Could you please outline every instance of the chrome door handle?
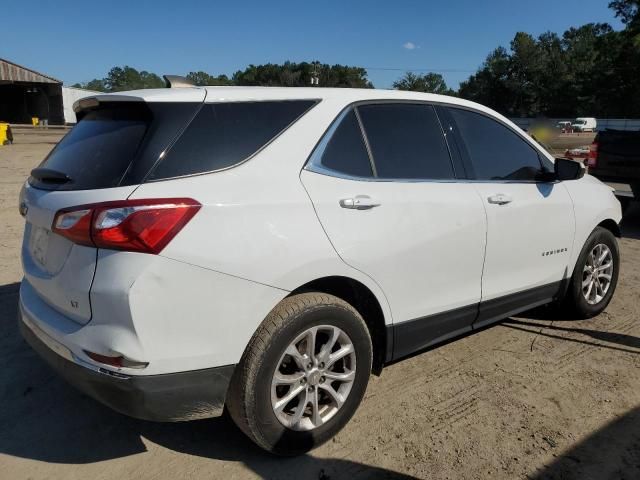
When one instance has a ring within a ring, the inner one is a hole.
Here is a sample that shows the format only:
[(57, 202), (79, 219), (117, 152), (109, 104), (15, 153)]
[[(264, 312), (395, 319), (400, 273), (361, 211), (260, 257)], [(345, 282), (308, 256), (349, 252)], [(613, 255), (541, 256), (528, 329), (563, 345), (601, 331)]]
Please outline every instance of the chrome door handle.
[(492, 204), (504, 205), (509, 203), (512, 202), (512, 198), (508, 195), (500, 193), (488, 197), (488, 202)]
[(342, 199), (338, 202), (342, 208), (362, 210), (370, 209), (375, 207), (380, 206), (380, 203), (374, 200), (370, 197), (365, 195), (360, 195), (350, 198)]

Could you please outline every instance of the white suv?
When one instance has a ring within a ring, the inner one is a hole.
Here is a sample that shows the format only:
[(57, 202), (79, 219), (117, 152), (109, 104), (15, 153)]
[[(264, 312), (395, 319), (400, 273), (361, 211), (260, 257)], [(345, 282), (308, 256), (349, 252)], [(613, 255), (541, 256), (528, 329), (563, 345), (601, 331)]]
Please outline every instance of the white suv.
[(22, 257), (25, 275), (20, 292), (21, 329), (31, 345), (72, 384), (118, 411), (143, 419), (179, 421), (219, 415), (226, 408), (240, 428), (262, 448), (283, 455), (305, 452), (330, 438), (350, 419), (362, 398), (371, 372), (378, 374), (386, 363), (530, 308), (550, 303), (561, 304), (577, 318), (591, 317), (606, 308), (617, 285), (619, 254), (616, 239), (622, 211), (610, 188), (585, 173), (581, 164), (553, 158), (510, 121), (483, 106), (455, 98), (411, 92), (313, 88), (194, 87), (127, 92), (86, 98), (77, 103), (79, 123), (32, 173), (21, 194), (20, 209), (26, 220)]

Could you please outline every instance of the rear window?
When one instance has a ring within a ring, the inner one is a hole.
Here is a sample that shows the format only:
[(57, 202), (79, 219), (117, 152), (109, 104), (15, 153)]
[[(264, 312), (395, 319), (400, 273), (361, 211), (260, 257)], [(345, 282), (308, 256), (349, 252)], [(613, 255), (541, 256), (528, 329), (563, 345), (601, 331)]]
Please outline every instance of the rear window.
[(68, 135), (66, 135), (41, 166), (66, 174), (77, 189), (90, 188), (104, 188), (117, 186), (139, 149), (151, 119), (151, 115), (146, 110), (138, 108), (110, 108), (89, 112)]
[(96, 109), (79, 114), (79, 122), (58, 144), (38, 167), (65, 174), (69, 179), (66, 183), (49, 182), (45, 179), (30, 177), (30, 183), (37, 188), (63, 190), (78, 190), (108, 188), (141, 183), (163, 150), (167, 148), (181, 130), (196, 113), (202, 103), (174, 103), (108, 102), (102, 104)]
[(186, 130), (159, 163), (149, 176), (150, 181), (203, 173), (229, 168), (246, 160), (269, 143), (315, 104), (314, 99), (300, 101), (272, 101), (204, 104)]

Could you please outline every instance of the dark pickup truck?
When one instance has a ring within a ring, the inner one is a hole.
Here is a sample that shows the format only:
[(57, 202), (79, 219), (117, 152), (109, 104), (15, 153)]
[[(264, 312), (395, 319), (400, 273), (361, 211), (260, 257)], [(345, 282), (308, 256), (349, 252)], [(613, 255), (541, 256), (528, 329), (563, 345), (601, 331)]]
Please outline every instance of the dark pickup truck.
[(587, 160), (588, 172), (592, 175), (616, 189), (616, 194), (621, 202), (624, 210), (633, 198), (640, 201), (640, 131), (608, 130), (598, 132), (591, 146)]

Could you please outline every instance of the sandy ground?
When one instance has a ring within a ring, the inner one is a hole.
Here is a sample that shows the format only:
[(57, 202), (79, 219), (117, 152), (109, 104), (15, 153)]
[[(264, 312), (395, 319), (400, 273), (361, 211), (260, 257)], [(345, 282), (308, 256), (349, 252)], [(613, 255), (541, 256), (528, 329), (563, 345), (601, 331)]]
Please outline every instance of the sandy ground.
[(606, 314), (585, 322), (539, 320), (533, 315), (512, 319), (387, 367), (380, 378), (372, 377), (365, 399), (351, 423), (332, 441), (302, 458), (275, 459), (259, 451), (225, 418), (178, 424), (157, 424), (133, 420), (112, 412), (66, 385), (32, 352), (18, 334), (16, 323), (17, 290), (21, 278), (19, 248), (23, 225), (16, 204), (20, 184), (57, 140), (56, 134), (24, 138), (12, 146), (0, 147), (0, 400), (0, 479), (111, 479), (142, 478), (165, 479), (187, 478), (352, 479), (376, 478), (501, 479), (526, 478), (547, 479), (640, 479), (640, 212), (640, 205), (634, 205), (623, 223), (624, 237), (621, 242), (623, 264), (618, 291)]

